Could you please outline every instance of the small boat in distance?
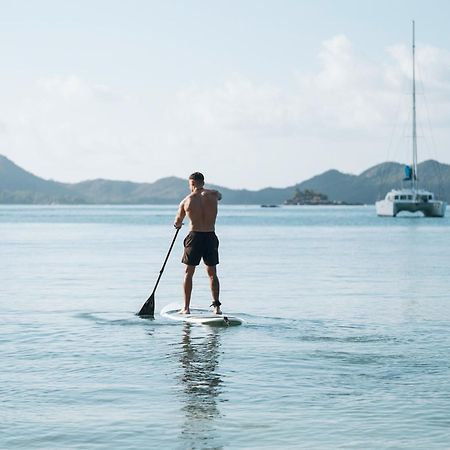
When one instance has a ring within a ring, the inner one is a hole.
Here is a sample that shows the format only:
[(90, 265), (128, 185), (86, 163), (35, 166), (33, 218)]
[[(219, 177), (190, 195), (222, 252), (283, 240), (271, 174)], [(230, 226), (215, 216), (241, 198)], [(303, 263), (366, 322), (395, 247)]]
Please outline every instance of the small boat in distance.
[(394, 189), (387, 193), (385, 199), (376, 202), (376, 210), (378, 216), (385, 216), (394, 217), (400, 212), (405, 211), (413, 213), (420, 212), (427, 217), (444, 217), (446, 208), (446, 202), (435, 199), (434, 193), (419, 188), (418, 184), (417, 161), (417, 144), (416, 121), (416, 99), (415, 76), (415, 24), (413, 20), (412, 27), (412, 32), (413, 36), (412, 43), (413, 86), (412, 101), (413, 114), (412, 127), (412, 153), (413, 159), (412, 166), (405, 166), (405, 176), (404, 181), (410, 181), (411, 188)]

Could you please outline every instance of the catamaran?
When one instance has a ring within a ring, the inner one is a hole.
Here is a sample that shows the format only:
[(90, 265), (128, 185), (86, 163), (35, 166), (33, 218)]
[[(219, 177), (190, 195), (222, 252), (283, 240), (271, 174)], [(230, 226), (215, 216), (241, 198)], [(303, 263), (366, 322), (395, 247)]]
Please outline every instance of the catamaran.
[(419, 189), (417, 165), (417, 144), (416, 121), (416, 97), (415, 74), (415, 24), (413, 20), (412, 27), (412, 69), (413, 74), (412, 107), (413, 116), (412, 121), (412, 166), (405, 166), (405, 176), (404, 181), (410, 181), (410, 188), (394, 189), (387, 193), (385, 199), (376, 202), (376, 210), (378, 216), (384, 216), (395, 217), (399, 212), (406, 211), (412, 213), (419, 212), (428, 217), (444, 217), (446, 209), (446, 202), (436, 199), (433, 193), (423, 189)]

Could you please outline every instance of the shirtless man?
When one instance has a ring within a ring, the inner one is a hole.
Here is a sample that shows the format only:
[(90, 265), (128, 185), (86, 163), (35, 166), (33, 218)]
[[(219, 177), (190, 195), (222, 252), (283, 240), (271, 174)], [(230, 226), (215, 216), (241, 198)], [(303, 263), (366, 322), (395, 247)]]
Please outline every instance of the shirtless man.
[(179, 313), (189, 315), (193, 275), (202, 258), (205, 264), (209, 278), (213, 300), (214, 314), (221, 314), (219, 296), (220, 285), (215, 266), (219, 263), (218, 252), (219, 242), (215, 232), (215, 224), (218, 208), (218, 201), (223, 197), (217, 190), (204, 189), (204, 176), (198, 171), (189, 176), (189, 185), (191, 192), (180, 204), (174, 223), (175, 228), (179, 229), (186, 214), (190, 222), (190, 231), (184, 240), (184, 251), (182, 262), (186, 265), (184, 283), (184, 307)]

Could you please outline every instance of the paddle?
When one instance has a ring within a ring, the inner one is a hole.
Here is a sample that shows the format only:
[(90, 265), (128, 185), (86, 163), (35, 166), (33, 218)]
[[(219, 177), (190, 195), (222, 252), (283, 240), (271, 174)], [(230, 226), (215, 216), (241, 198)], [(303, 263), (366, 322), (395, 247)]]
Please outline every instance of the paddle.
[(170, 254), (173, 247), (178, 234), (181, 228), (177, 228), (173, 239), (166, 257), (163, 264), (162, 269), (161, 269), (153, 291), (150, 296), (146, 301), (137, 315), (141, 317), (154, 317), (155, 300), (154, 295), (167, 262)]

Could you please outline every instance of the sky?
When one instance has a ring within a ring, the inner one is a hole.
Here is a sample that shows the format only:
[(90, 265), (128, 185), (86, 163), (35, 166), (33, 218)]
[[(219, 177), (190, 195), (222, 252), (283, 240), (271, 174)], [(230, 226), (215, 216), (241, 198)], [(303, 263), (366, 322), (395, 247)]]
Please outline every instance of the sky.
[(167, 176), (188, 177), (193, 171), (203, 171), (207, 182), (233, 188), (286, 187), (331, 169), (357, 174), (386, 160), (409, 162), (411, 143), (411, 20), (416, 20), (417, 94), (419, 160), (434, 159), (450, 164), (450, 3), (445, 0), (187, 0), (0, 0), (0, 152), (22, 167), (43, 178), (71, 182), (97, 178), (151, 182)]

